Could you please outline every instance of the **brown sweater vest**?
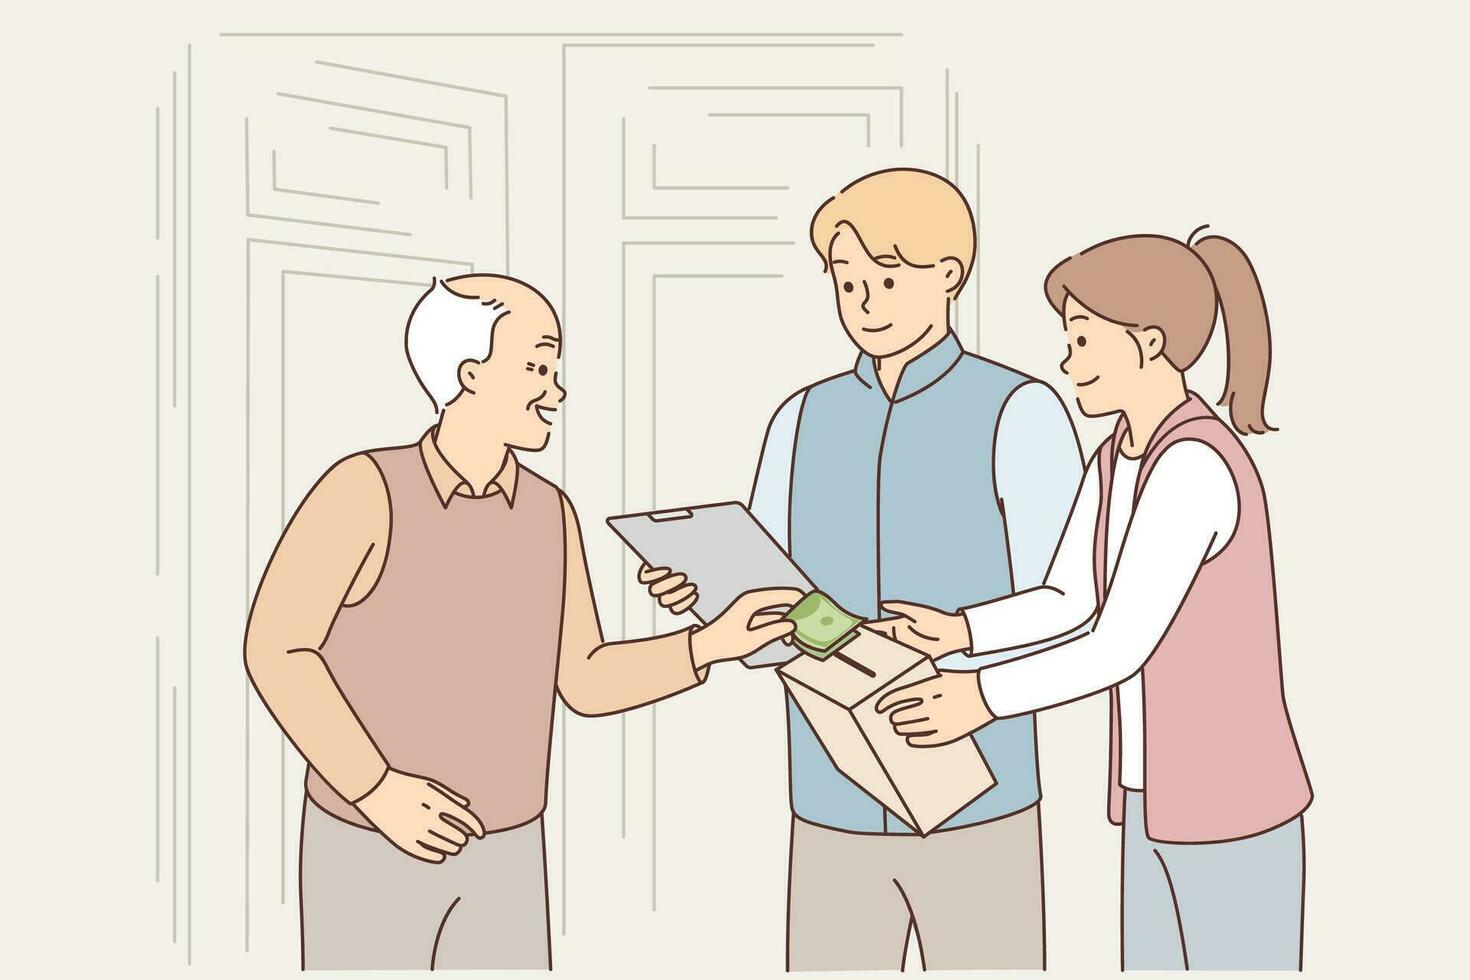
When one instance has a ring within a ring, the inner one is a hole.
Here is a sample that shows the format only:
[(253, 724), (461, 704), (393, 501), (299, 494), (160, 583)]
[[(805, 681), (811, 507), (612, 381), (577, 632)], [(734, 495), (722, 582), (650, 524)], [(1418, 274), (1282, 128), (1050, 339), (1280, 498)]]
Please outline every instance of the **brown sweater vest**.
[[(391, 526), (385, 561), (374, 589), (359, 603), (341, 609), (321, 652), (340, 689), (391, 767), (440, 781), (465, 796), (487, 830), (510, 828), (535, 818), (544, 810), (562, 613), (565, 539), (560, 491), (528, 469), (520, 466), (513, 507), (503, 492), (485, 497), (454, 496), (446, 508), (437, 496), (417, 445), (370, 452), (383, 476), (390, 502)], [(307, 792), (313, 801), (338, 818), (366, 827), (369, 822), (314, 771), (307, 771)]]

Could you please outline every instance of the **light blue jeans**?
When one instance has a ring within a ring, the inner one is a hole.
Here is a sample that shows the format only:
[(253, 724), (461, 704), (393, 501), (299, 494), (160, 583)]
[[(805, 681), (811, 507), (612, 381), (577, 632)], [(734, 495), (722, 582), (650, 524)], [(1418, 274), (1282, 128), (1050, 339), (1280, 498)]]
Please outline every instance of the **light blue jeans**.
[(1300, 970), (1304, 884), (1304, 831), (1301, 817), (1261, 834), (1235, 841), (1197, 844), (1156, 842), (1145, 835), (1142, 792), (1127, 791), (1125, 801), (1122, 866), (1122, 963), (1125, 970)]

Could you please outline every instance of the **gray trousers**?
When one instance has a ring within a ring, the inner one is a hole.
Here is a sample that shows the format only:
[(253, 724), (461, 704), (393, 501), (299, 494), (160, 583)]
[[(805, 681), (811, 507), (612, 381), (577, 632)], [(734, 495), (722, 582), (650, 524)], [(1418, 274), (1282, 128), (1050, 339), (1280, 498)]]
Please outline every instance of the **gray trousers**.
[(378, 833), (343, 822), (307, 800), (303, 817), (300, 874), (303, 969), (550, 969), (550, 945), (543, 830), (541, 819), (469, 841), (460, 853), (434, 865), (405, 855)]
[(1143, 793), (1128, 790), (1125, 802), (1122, 863), (1122, 968), (1150, 970), (1208, 969), (1213, 970), (1300, 970), (1304, 882), (1304, 831), (1301, 817), (1269, 831), (1236, 841), (1192, 844), (1156, 842), (1144, 832)]
[(1045, 952), (1039, 805), (1013, 815), (981, 824), (921, 836), (848, 833), (793, 819), (788, 907), (787, 968), (791, 970), (902, 970), (909, 927), (914, 928), (924, 969), (1043, 969)]

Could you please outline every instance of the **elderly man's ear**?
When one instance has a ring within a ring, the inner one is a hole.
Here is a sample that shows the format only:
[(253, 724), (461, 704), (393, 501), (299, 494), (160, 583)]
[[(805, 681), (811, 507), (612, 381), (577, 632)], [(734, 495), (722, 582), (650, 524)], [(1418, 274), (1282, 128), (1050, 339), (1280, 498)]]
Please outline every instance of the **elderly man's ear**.
[(483, 363), (472, 360), (464, 360), (458, 367), (458, 379), (462, 389), (472, 394), (476, 393), (478, 389), (479, 379), (483, 370)]

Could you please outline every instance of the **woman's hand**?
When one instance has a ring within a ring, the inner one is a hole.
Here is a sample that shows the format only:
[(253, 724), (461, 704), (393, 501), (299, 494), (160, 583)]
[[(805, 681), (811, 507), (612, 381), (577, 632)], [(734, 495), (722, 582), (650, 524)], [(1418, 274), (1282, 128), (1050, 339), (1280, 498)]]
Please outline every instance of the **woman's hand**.
[(897, 734), (905, 737), (909, 745), (927, 747), (949, 744), (971, 734), (995, 719), (982, 697), (977, 671), (941, 671), (934, 677), (891, 691), (877, 702), (875, 709), (879, 714), (892, 711), (889, 721)]
[(686, 574), (673, 572), (670, 568), (655, 568), (645, 563), (638, 570), (638, 581), (647, 586), (650, 595), (656, 599), (660, 606), (676, 614), (686, 612), (694, 606), (698, 599), (698, 589), (696, 583), (688, 582)]
[(969, 652), (973, 649), (967, 619), (960, 613), (950, 613), (920, 604), (894, 601), (882, 603), (882, 609), (895, 615), (871, 621), (869, 627), (934, 660), (954, 652)]
[(788, 637), (795, 631), (795, 623), (783, 618), (782, 612), (765, 611), (778, 606), (790, 607), (802, 599), (803, 594), (799, 589), (773, 588), (747, 592), (735, 599), (726, 610), (705, 626), (694, 631), (690, 640), (695, 668), (700, 671), (712, 663), (745, 657), (769, 643)]

